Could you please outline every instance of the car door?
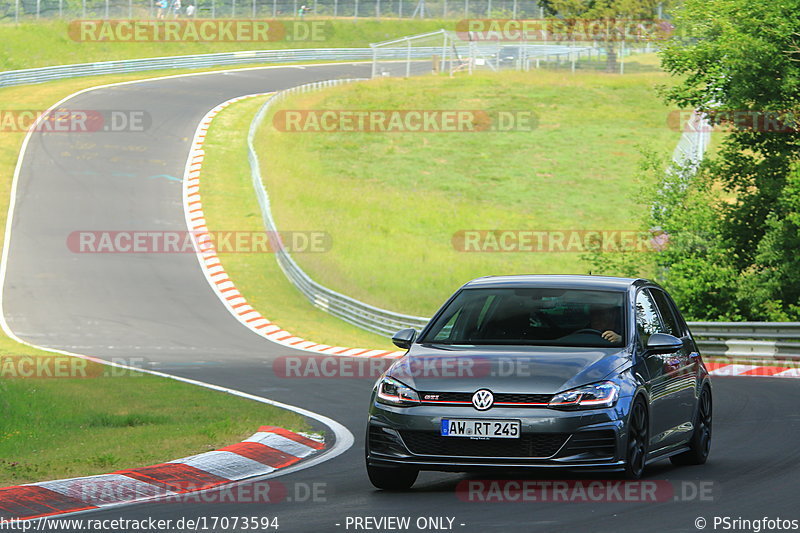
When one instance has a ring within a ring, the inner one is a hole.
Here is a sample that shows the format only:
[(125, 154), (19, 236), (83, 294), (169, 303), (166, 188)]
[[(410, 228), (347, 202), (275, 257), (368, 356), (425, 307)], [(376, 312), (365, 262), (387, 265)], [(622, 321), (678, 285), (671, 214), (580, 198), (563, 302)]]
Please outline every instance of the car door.
[(652, 451), (682, 441), (677, 434), (677, 429), (683, 422), (683, 413), (674, 406), (681, 404), (680, 395), (677, 391), (680, 383), (679, 372), (681, 368), (680, 358), (676, 358), (674, 354), (655, 354), (646, 352), (645, 347), (650, 335), (657, 333), (668, 333), (652, 295), (647, 288), (639, 288), (635, 301), (635, 309), (637, 336), (637, 347), (643, 355), (648, 374), (648, 385), (650, 400), (651, 428), (650, 443)]
[(649, 289), (661, 317), (666, 332), (680, 338), (683, 342), (683, 348), (672, 354), (668, 354), (668, 361), (675, 373), (675, 403), (672, 407), (682, 415), (679, 420), (678, 433), (684, 433), (679, 440), (687, 439), (693, 419), (696, 402), (696, 394), (698, 390), (699, 368), (698, 353), (695, 349), (693, 341), (671, 298), (663, 291), (657, 288)]

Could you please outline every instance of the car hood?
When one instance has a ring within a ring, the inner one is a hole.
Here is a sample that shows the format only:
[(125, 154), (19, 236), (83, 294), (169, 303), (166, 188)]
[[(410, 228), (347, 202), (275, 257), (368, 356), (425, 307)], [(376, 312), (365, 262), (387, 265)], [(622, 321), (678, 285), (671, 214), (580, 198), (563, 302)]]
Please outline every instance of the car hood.
[(602, 380), (631, 360), (628, 350), (617, 348), (538, 347), (494, 346), (459, 347), (436, 345), (418, 345), (414, 344), (406, 356), (396, 362), (386, 373), (418, 391), (443, 392), (473, 392), (484, 387), (494, 392), (541, 394), (552, 394)]

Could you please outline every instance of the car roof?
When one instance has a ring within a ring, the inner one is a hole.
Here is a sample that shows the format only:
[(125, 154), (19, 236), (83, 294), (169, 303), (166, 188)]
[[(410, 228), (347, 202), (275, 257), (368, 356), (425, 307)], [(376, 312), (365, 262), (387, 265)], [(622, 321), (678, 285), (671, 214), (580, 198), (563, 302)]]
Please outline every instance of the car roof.
[(564, 288), (627, 291), (633, 284), (646, 281), (639, 278), (626, 278), (588, 275), (510, 275), (506, 276), (488, 276), (475, 279), (465, 284), (462, 288)]

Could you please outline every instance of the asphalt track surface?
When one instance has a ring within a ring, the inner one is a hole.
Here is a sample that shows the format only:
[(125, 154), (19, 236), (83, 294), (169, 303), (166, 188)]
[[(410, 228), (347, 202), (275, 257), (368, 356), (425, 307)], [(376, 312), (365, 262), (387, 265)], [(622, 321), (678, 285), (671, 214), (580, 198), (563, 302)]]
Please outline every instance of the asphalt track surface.
[[(299, 406), (335, 419), (350, 429), (357, 441), (347, 452), (322, 464), (278, 478), (292, 492), (305, 484), (324, 484), (325, 496), (314, 501), (287, 501), (271, 504), (181, 503), (142, 504), (84, 514), (84, 518), (193, 518), (205, 516), (278, 516), (281, 531), (346, 531), (347, 516), (411, 516), (413, 532), (417, 517), (454, 517), (454, 531), (696, 531), (695, 518), (704, 517), (713, 531), (713, 517), (799, 519), (797, 490), (800, 483), (800, 388), (797, 380), (766, 378), (715, 378), (715, 429), (711, 458), (704, 467), (673, 468), (667, 461), (651, 466), (647, 479), (669, 481), (679, 493), (686, 482), (711, 487), (711, 501), (545, 503), (541, 502), (482, 503), (461, 501), (454, 492), (459, 481), (481, 477), (455, 474), (423, 473), (412, 492), (385, 493), (372, 489), (363, 467), (363, 436), (371, 379), (285, 379), (274, 375), (271, 362), (277, 357), (301, 353), (270, 342), (250, 332), (234, 319), (213, 294), (193, 254), (75, 254), (66, 248), (66, 235), (75, 230), (185, 230), (180, 182), (164, 176), (182, 177), (191, 137), (201, 117), (214, 106), (235, 96), (281, 89), (317, 80), (367, 76), (369, 66), (347, 64), (250, 70), (157, 80), (94, 90), (72, 98), (63, 106), (70, 109), (112, 109), (147, 110), (154, 123), (143, 133), (33, 134), (20, 171), (4, 291), (4, 313), (9, 326), (20, 338), (37, 345), (111, 359), (145, 358), (156, 370), (203, 381)], [(530, 479), (605, 479), (610, 476), (544, 472)]]

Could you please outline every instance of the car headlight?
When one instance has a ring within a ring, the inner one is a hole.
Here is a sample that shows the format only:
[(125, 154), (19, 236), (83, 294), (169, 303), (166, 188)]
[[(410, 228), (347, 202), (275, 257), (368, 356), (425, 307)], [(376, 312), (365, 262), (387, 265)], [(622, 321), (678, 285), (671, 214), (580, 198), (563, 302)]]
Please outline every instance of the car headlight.
[(407, 386), (401, 382), (391, 377), (384, 377), (378, 382), (377, 389), (377, 402), (395, 406), (404, 406), (419, 405), (420, 401), (418, 393), (413, 389)]
[(582, 409), (607, 408), (614, 406), (619, 396), (619, 386), (611, 381), (607, 381), (574, 389), (556, 394), (549, 403), (547, 407), (559, 409), (573, 409), (577, 410)]

